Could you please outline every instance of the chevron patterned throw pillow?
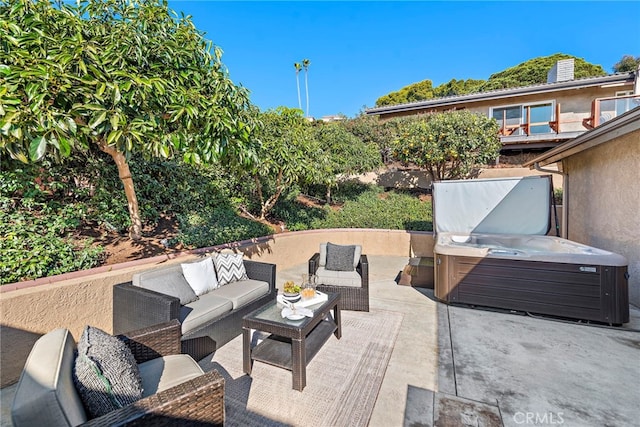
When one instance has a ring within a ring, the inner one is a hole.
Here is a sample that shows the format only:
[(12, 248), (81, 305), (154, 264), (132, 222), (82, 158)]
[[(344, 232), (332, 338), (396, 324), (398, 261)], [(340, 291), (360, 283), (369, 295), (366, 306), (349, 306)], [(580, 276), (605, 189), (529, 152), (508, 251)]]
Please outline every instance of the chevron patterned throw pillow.
[(243, 254), (226, 254), (218, 254), (214, 259), (214, 263), (216, 270), (219, 286), (222, 286), (236, 281), (248, 279), (243, 262)]

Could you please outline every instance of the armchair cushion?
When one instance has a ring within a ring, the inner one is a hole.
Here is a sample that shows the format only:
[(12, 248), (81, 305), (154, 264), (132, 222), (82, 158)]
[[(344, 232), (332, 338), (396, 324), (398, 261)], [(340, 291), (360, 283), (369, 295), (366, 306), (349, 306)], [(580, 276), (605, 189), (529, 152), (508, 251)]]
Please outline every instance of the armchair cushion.
[(241, 280), (244, 280), (248, 278), (243, 261), (243, 256), (241, 253), (237, 254), (229, 253), (221, 253), (214, 258), (214, 262), (218, 279), (220, 286), (223, 286), (227, 284)]
[(136, 361), (129, 347), (121, 340), (95, 327), (86, 326), (77, 345), (77, 355), (73, 371), (73, 380), (84, 406), (92, 418), (98, 417), (120, 408), (130, 405), (140, 399), (143, 394), (142, 382)]
[(143, 397), (149, 396), (183, 383), (200, 376), (205, 373), (198, 364), (190, 356), (182, 354), (177, 355), (170, 355), (150, 360), (139, 365), (140, 374), (144, 390)]
[(200, 296), (214, 289), (218, 288), (219, 284), (216, 277), (213, 261), (211, 257), (207, 257), (200, 261), (189, 263), (182, 263), (181, 265), (183, 274), (189, 285), (197, 296)]
[(39, 338), (34, 345), (26, 362), (17, 387), (12, 407), (12, 421), (14, 426), (77, 425), (86, 421), (87, 417), (82, 403), (73, 383), (71, 372), (73, 368), (75, 343), (71, 334), (67, 329), (59, 328)]
[(362, 279), (357, 271), (337, 271), (329, 270), (324, 267), (319, 267), (316, 271), (317, 282), (324, 285), (348, 287), (360, 288), (362, 285)]
[(193, 290), (185, 278), (180, 265), (173, 265), (166, 268), (145, 271), (141, 273), (137, 273), (133, 275), (132, 280), (133, 285), (175, 297), (179, 299), (182, 306), (198, 299), (198, 297)]
[[(327, 261), (327, 249), (329, 242), (320, 244), (319, 259), (319, 267), (326, 267)], [(353, 268), (355, 269), (360, 261), (360, 257), (362, 254), (362, 245), (348, 245), (350, 246), (354, 246), (355, 250), (353, 254)], [(333, 246), (339, 246), (341, 245), (330, 244)]]

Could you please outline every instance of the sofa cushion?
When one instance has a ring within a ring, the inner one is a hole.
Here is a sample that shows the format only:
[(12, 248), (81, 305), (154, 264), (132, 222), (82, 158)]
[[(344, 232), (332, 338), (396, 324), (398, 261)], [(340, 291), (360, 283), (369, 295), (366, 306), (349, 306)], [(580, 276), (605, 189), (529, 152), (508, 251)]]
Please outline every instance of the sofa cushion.
[(218, 288), (210, 293), (210, 294), (230, 300), (233, 304), (233, 309), (239, 308), (247, 304), (256, 299), (269, 293), (269, 285), (267, 282), (250, 279), (238, 281), (230, 285)]
[(143, 397), (152, 395), (198, 377), (205, 373), (191, 356), (182, 354), (161, 357), (144, 362), (139, 365), (140, 374), (144, 390)]
[(181, 266), (184, 277), (197, 296), (199, 296), (217, 288), (219, 285), (216, 276), (212, 258), (207, 256), (205, 259), (196, 262), (188, 263), (182, 263)]
[(233, 309), (233, 303), (228, 299), (214, 295), (213, 291), (203, 295), (199, 299), (180, 308), (179, 319), (181, 323), (181, 329), (183, 334), (199, 328), (204, 325), (230, 311)]
[(98, 417), (117, 409), (125, 407), (139, 400), (142, 396), (142, 382), (136, 361), (129, 347), (121, 340), (95, 327), (86, 326), (78, 343), (77, 355), (73, 371), (73, 380), (85, 408), (91, 417)]
[(362, 287), (362, 280), (360, 275), (355, 271), (336, 271), (328, 270), (324, 267), (319, 267), (316, 272), (317, 282), (318, 285), (322, 284), (327, 285), (354, 287)]
[(355, 245), (335, 245), (331, 243), (327, 243), (327, 259), (325, 267), (327, 270), (340, 271), (353, 271), (354, 269), (353, 263), (355, 251)]
[(75, 358), (74, 353), (75, 344), (71, 335), (67, 329), (56, 329), (39, 338), (34, 345), (28, 357), (16, 388), (15, 395), (11, 410), (13, 426), (42, 426), (46, 425), (73, 426), (83, 423), (88, 419), (79, 396), (73, 384), (72, 373)]
[(198, 299), (198, 297), (185, 279), (180, 265), (177, 264), (169, 266), (151, 270), (140, 273), (134, 274), (132, 280), (133, 285), (175, 297), (179, 299), (182, 306)]
[[(320, 246), (319, 266), (326, 267), (327, 257), (327, 243), (322, 243)], [(354, 270), (358, 266), (362, 252), (362, 245), (354, 245), (355, 249), (353, 257), (353, 264)]]
[(214, 262), (219, 283), (221, 286), (241, 280), (244, 280), (248, 278), (246, 272), (243, 261), (243, 254), (221, 253), (214, 258)]

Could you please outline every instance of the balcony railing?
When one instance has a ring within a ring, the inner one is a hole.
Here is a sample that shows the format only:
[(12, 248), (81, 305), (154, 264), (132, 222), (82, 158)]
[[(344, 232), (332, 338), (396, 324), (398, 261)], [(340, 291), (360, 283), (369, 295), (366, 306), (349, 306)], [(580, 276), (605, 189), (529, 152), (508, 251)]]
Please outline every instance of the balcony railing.
[[(531, 122), (531, 108), (536, 106), (523, 106), (524, 111), (521, 119), (524, 123), (514, 123), (508, 124), (507, 114), (505, 109), (501, 122), (502, 124), (498, 135), (505, 137), (514, 136), (539, 136), (543, 134), (557, 134), (561, 133), (560, 124), (565, 124), (563, 132), (572, 132), (581, 131), (579, 122), (586, 131), (592, 129), (634, 108), (640, 106), (640, 95), (626, 95), (622, 96), (599, 98), (592, 101), (590, 116), (582, 119), (572, 120), (561, 120), (561, 108), (560, 103), (556, 103), (552, 120), (539, 122)], [(546, 128), (546, 130), (540, 130)]]
[(590, 117), (586, 118), (581, 122), (586, 129), (592, 129), (636, 107), (640, 106), (640, 95), (627, 95), (625, 96), (620, 96), (595, 99), (592, 103)]
[[(555, 103), (555, 120), (539, 122), (531, 122), (531, 108), (537, 106), (529, 105), (524, 106), (524, 123), (516, 124), (507, 124), (507, 115), (506, 110), (503, 111), (502, 126), (499, 132), (499, 136), (507, 136), (524, 135), (529, 136), (534, 135), (538, 135), (542, 133), (559, 133), (560, 115), (560, 103)], [(549, 131), (540, 132), (540, 127), (548, 127)]]

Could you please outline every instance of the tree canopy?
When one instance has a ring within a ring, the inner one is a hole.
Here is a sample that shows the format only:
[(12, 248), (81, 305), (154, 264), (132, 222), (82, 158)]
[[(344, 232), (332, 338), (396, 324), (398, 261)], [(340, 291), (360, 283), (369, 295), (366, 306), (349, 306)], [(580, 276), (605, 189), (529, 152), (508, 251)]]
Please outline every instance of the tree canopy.
[(251, 112), (247, 90), (232, 83), (221, 61), (222, 51), (204, 38), (203, 33), (196, 29), (189, 17), (175, 13), (161, 0), (80, 0), (75, 4), (50, 0), (0, 1), (0, 151), (22, 162), (37, 161), (48, 155), (61, 160), (75, 150), (84, 150), (93, 144), (112, 156), (123, 182), (131, 216), (133, 238), (140, 238), (141, 226), (133, 183), (127, 162), (135, 152), (147, 157), (171, 157), (176, 155), (192, 163), (224, 161), (235, 166), (247, 165), (254, 161), (256, 141), (251, 135), (256, 123)]
[(635, 57), (632, 55), (625, 55), (612, 67), (614, 72), (618, 73), (619, 72), (627, 72), (636, 71), (640, 63), (640, 56)]
[(606, 75), (605, 70), (601, 66), (588, 63), (584, 59), (565, 54), (559, 53), (550, 56), (534, 58), (507, 69), (491, 75), (488, 80), (476, 80), (472, 79), (462, 80), (453, 79), (434, 88), (430, 79), (406, 86), (399, 90), (380, 97), (376, 102), (376, 106), (392, 105), (457, 95), (461, 95), (500, 89), (525, 86), (534, 84), (545, 83), (547, 79), (547, 74), (556, 61), (563, 59), (573, 58), (575, 62), (574, 78), (580, 78)]
[(274, 206), (284, 191), (299, 183), (314, 181), (318, 171), (318, 164), (321, 160), (316, 160), (322, 153), (312, 135), (309, 122), (304, 118), (302, 110), (280, 107), (274, 110), (269, 110), (260, 114), (262, 125), (258, 134), (262, 142), (258, 152), (258, 160), (250, 173), (253, 184), (252, 188), (260, 204), (258, 216), (263, 220)]
[(463, 110), (449, 112), (415, 116), (408, 120), (400, 122), (399, 134), (393, 146), (393, 156), (406, 164), (413, 164), (426, 169), (432, 180), (436, 181), (450, 179), (468, 178), (472, 172), (475, 165), (487, 163), (498, 156), (501, 146), (498, 134), (498, 125), (495, 119)]
[(434, 98), (432, 81), (427, 79), (404, 87), (398, 91), (392, 92), (379, 98), (376, 102), (376, 106), (394, 105), (398, 104), (414, 102)]
[(331, 202), (331, 188), (337, 188), (341, 181), (353, 175), (371, 171), (382, 165), (380, 154), (377, 145), (372, 143), (366, 143), (349, 131), (343, 122), (329, 123), (319, 122), (314, 128), (314, 136), (326, 158), (314, 166), (320, 174), (315, 181), (326, 186), (326, 201)]
[(576, 79), (588, 77), (602, 76), (607, 74), (601, 66), (588, 63), (584, 59), (565, 54), (558, 53), (550, 56), (535, 58), (522, 63), (497, 73), (491, 75), (486, 83), (480, 87), (480, 91), (485, 91), (523, 86), (544, 83), (547, 81), (547, 74), (552, 67), (558, 60), (574, 58), (574, 76)]

